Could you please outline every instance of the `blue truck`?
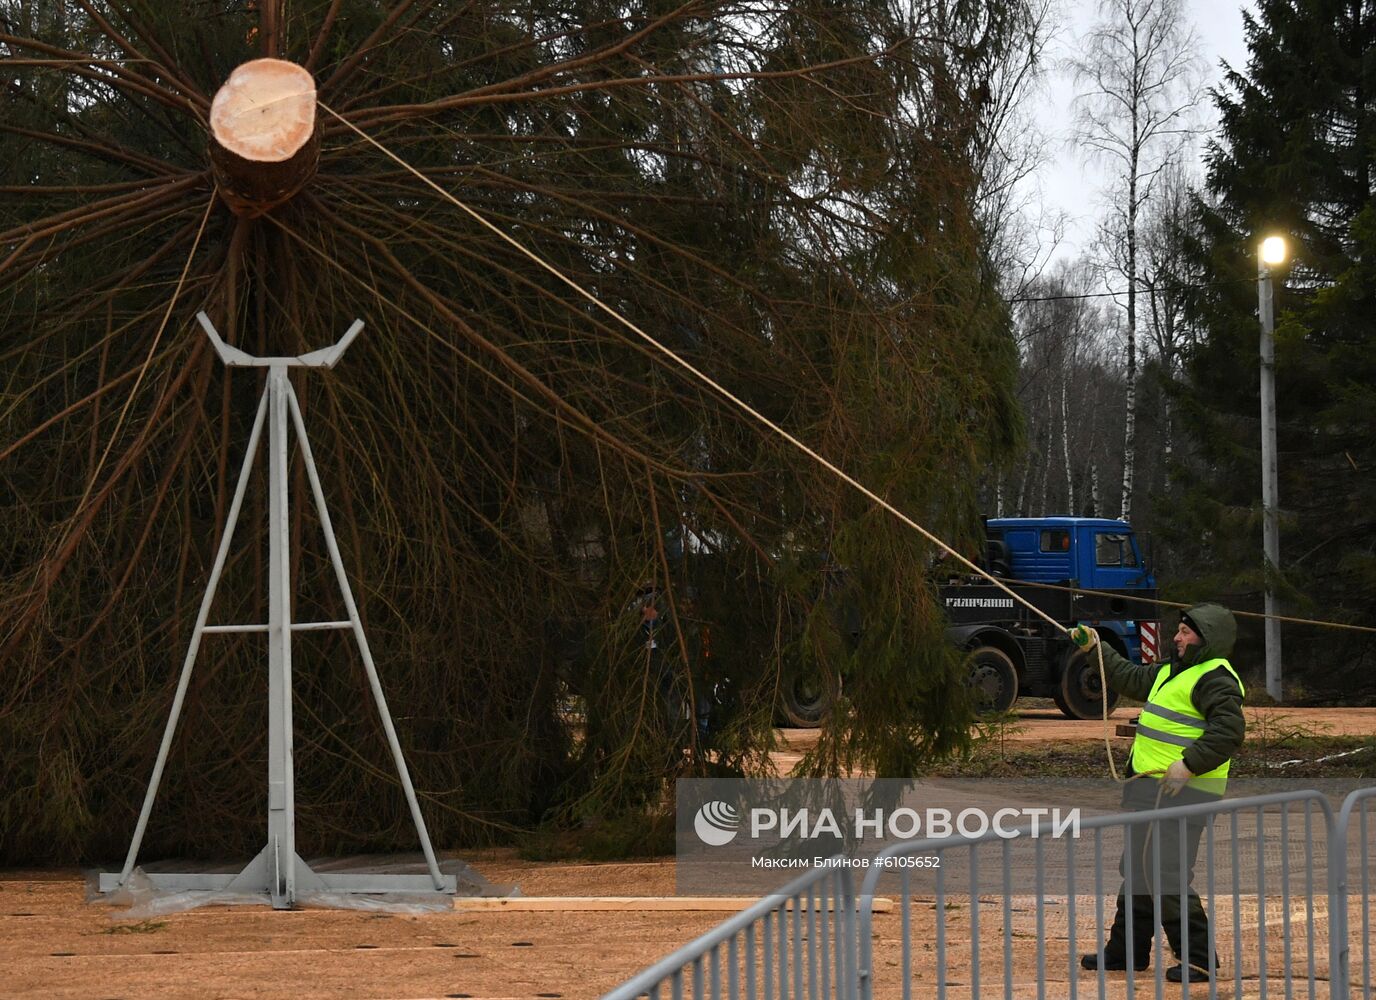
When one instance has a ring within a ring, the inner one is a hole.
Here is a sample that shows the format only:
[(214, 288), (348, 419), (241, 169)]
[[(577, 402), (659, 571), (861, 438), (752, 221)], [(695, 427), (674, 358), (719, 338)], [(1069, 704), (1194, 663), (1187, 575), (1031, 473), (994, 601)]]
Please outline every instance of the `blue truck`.
[[(1065, 628), (1080, 624), (1095, 628), (1104, 642), (1135, 662), (1155, 662), (1160, 645), (1156, 585), (1133, 528), (1124, 521), (1083, 517), (991, 518), (985, 521), (985, 552), (982, 567)], [(1008, 711), (1020, 695), (1052, 698), (1066, 716), (1082, 720), (1102, 716), (1104, 696), (1096, 659), (1075, 648), (1060, 631), (979, 575), (951, 577), (939, 590), (949, 623), (947, 638), (969, 654), (970, 683), (983, 710), (994, 713)], [(1109, 691), (1109, 711), (1113, 709), (1117, 694)]]

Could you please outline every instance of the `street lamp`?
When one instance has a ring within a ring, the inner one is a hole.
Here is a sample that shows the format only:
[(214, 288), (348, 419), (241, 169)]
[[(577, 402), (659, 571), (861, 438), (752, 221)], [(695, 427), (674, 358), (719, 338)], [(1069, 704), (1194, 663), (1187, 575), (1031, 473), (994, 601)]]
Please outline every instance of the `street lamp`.
[(1276, 606), (1273, 578), (1279, 567), (1278, 500), (1276, 445), (1276, 417), (1274, 375), (1274, 312), (1271, 267), (1284, 264), (1287, 254), (1285, 239), (1272, 235), (1261, 242), (1258, 264), (1258, 287), (1260, 327), (1260, 387), (1263, 521), (1265, 568), (1264, 625), (1266, 689), (1276, 703), (1282, 700), (1282, 674), (1280, 622), (1275, 618)]

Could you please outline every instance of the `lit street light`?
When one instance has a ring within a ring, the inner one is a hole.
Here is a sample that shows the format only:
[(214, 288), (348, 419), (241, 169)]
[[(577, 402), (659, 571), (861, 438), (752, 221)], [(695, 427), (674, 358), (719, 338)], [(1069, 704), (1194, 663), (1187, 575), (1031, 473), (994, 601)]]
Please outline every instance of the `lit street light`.
[(1282, 672), (1280, 622), (1275, 618), (1276, 606), (1273, 578), (1279, 567), (1278, 500), (1276, 444), (1276, 417), (1274, 375), (1274, 312), (1271, 267), (1285, 263), (1287, 247), (1283, 238), (1274, 235), (1262, 241), (1258, 263), (1258, 287), (1260, 327), (1260, 389), (1263, 521), (1265, 568), (1265, 671), (1267, 692), (1278, 703), (1282, 698)]

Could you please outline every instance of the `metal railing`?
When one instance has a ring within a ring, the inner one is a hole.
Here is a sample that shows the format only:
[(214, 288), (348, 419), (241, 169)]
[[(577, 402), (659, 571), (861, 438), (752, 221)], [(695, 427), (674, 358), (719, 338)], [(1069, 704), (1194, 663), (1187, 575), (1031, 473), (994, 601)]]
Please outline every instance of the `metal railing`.
[[(1125, 965), (1154, 966), (1154, 996), (1189, 988), (1166, 980), (1167, 968), (1181, 962), (1207, 966), (1209, 953), (1232, 969), (1206, 975), (1210, 998), (1223, 983), (1241, 997), (1244, 982), (1266, 984), (1274, 972), (1282, 972), (1288, 998), (1293, 984), (1302, 982), (1313, 999), (1335, 963), (1329, 926), (1332, 877), (1325, 862), (1333, 818), (1331, 806), (1319, 792), (1301, 791), (1092, 818), (1080, 822), (1078, 838), (1036, 839), (1024, 828), (1014, 836), (951, 837), (896, 844), (881, 852), (861, 888), (859, 997), (870, 1000), (876, 995), (876, 943), (871, 907), (876, 894), (898, 895), (903, 921), (898, 941), (878, 940), (898, 949), (902, 987), (883, 991), (886, 996), (1046, 997), (1052, 981), (1056, 996), (1121, 994), (1130, 1000), (1140, 987), (1131, 976), (1109, 978), (1106, 968), (1083, 970), (1080, 956), (1099, 953), (1113, 918), (1105, 914), (1120, 892), (1118, 877), (1104, 874), (1122, 856)], [(929, 989), (914, 984), (913, 957), (916, 940), (933, 947), (934, 973)], [(931, 868), (901, 870), (895, 887), (880, 884), (896, 867), (882, 859), (920, 856), (940, 859)], [(1190, 902), (1195, 889), (1202, 890), (1208, 935), (1190, 934)], [(1160, 934), (1142, 932), (1144, 918), (1179, 941), (1179, 956), (1167, 955)], [(1192, 835), (1199, 846), (1192, 881), (1189, 864), (1172, 863)], [(914, 871), (931, 880), (929, 886), (913, 888)], [(1133, 938), (1152, 940), (1145, 954)], [(1279, 971), (1267, 958), (1279, 950)], [(920, 920), (929, 904), (932, 918)]]
[(606, 994), (603, 1000), (631, 1000), (644, 996), (659, 1000), (667, 994), (673, 998), (743, 998), (770, 1000), (855, 1000), (857, 912), (852, 876), (846, 867), (818, 867), (786, 885)]
[[(872, 859), (858, 897), (847, 866), (817, 867), (608, 993), (603, 1000), (685, 998), (845, 1000), (1068, 997), (1203, 996), (1309, 997), (1373, 999), (1372, 931), (1373, 787), (1351, 793), (1336, 812), (1318, 791), (1297, 791), (1083, 819), (1075, 837), (1039, 838), (1031, 829), (892, 844)], [(1121, 885), (1112, 865), (1122, 857), (1126, 964), (1153, 968), (1149, 978), (1081, 965), (1081, 954), (1100, 954)], [(874, 900), (886, 896), (898, 898), (899, 927), (875, 923)], [(1170, 965), (1208, 967), (1193, 984), (1167, 980)], [(1208, 934), (1191, 933), (1190, 906), (1196, 891)], [(1132, 933), (1139, 920), (1150, 920), (1153, 934)], [(1178, 956), (1162, 941), (1167, 935), (1178, 944)], [(1145, 954), (1132, 942), (1151, 939)]]
[[(1334, 997), (1339, 996), (1338, 988), (1341, 984), (1343, 997), (1358, 995), (1350, 991), (1352, 984), (1352, 908), (1359, 910), (1356, 924), (1359, 930), (1356, 940), (1359, 944), (1361, 997), (1368, 1000), (1373, 997), (1372, 936), (1372, 857), (1376, 852), (1372, 837), (1373, 827), (1368, 821), (1368, 805), (1376, 799), (1376, 787), (1355, 791), (1347, 797), (1338, 813), (1333, 829), (1332, 842), (1345, 847), (1333, 860), (1333, 935), (1337, 943), (1334, 952)], [(1355, 886), (1349, 884), (1354, 858), (1357, 866)]]

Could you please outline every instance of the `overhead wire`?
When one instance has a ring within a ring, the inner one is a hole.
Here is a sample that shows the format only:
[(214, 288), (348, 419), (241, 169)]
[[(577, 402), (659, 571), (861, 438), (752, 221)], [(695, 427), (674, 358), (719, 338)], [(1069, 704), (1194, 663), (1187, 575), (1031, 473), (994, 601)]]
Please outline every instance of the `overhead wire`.
[[(1130, 294), (1128, 289), (1121, 289), (1092, 293), (1061, 294), (1041, 296), (1014, 296), (1007, 299), (1010, 304), (1020, 304), (1086, 300), (1102, 298), (1116, 298)], [(1170, 283), (1163, 287), (1143, 285), (1138, 291), (1151, 295), (1161, 291), (1172, 292), (1190, 291), (1232, 286), (1241, 283), (1256, 284), (1262, 279), (1250, 276), (1214, 282), (1192, 283)]]
[[(1376, 627), (1324, 620), (1302, 618), (1229, 609), (1234, 616), (1267, 620), (1271, 620), (1300, 625), (1306, 625), (1376, 634)], [(1120, 591), (1109, 591), (1003, 577), (1007, 582), (1021, 587), (1122, 599), (1125, 595)], [(1193, 604), (1156, 598), (1132, 597), (1126, 598), (1134, 603), (1187, 610)]]

